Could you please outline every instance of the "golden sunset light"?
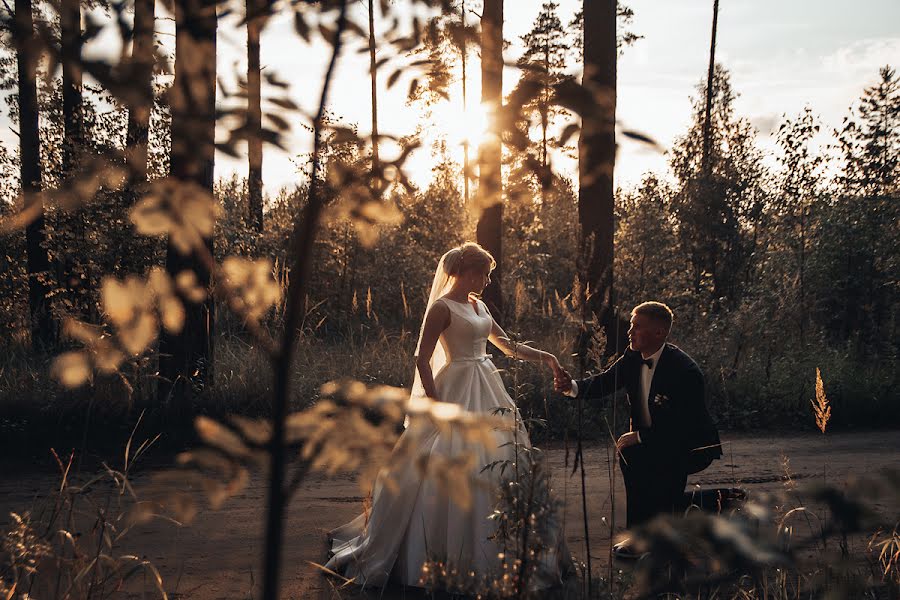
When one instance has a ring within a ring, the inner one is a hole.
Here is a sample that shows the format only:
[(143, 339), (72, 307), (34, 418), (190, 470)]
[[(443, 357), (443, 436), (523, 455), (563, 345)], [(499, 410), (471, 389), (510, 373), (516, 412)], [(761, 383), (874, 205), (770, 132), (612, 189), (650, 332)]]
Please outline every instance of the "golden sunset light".
[(259, 599), (698, 600), (897, 599), (900, 592), (900, 369), (900, 1), (812, 0), (8, 0), (0, 9), (0, 600)]

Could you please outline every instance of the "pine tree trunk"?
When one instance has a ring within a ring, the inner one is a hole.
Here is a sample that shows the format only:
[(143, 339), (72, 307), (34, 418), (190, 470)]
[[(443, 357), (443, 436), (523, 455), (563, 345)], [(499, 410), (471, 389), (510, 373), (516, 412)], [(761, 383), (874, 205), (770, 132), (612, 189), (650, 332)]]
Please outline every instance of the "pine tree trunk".
[(247, 77), (248, 83), (248, 121), (250, 132), (248, 143), (248, 195), (249, 221), (258, 233), (263, 232), (263, 149), (260, 134), (262, 118), (261, 99), (261, 76), (260, 39), (265, 17), (254, 13), (253, 8), (254, 4), (253, 0), (247, 0), (247, 45), (248, 67)]
[[(376, 48), (375, 41), (374, 18), (374, 0), (368, 0), (368, 46), (370, 62), (371, 100), (372, 140), (372, 164), (373, 172), (378, 173), (380, 170), (379, 157), (377, 87)], [(382, 186), (377, 183), (379, 190)]]
[(81, 34), (81, 19), (80, 0), (61, 0), (60, 7), (61, 48), (64, 59), (62, 63), (62, 89), (64, 132), (64, 142), (62, 162), (63, 176), (70, 176), (76, 167), (77, 153), (81, 148), (83, 140), (82, 86), (82, 74), (80, 64), (82, 51)]
[(548, 133), (550, 101), (550, 69), (551, 71), (550, 59), (549, 40), (544, 47), (544, 60), (542, 78), (543, 76), (541, 96), (541, 127), (542, 131), (541, 154), (541, 197), (542, 203), (546, 203), (546, 192), (550, 182), (549, 171), (548, 146)]
[[(172, 118), (171, 176), (185, 186), (198, 186), (211, 195), (213, 190), (214, 158), (216, 72), (216, 0), (184, 0), (176, 4), (176, 44), (175, 79), (169, 96)], [(168, 408), (169, 416), (177, 422), (191, 415), (192, 399), (210, 383), (213, 352), (214, 305), (208, 294), (202, 303), (185, 302), (186, 316), (183, 330), (179, 334), (162, 333), (160, 344), (160, 379), (158, 391), (160, 402)], [(199, 286), (209, 292), (211, 274), (195, 253), (182, 255), (170, 240), (167, 250), (166, 270), (173, 279), (186, 270), (196, 273)], [(211, 237), (204, 240), (207, 251), (213, 253), (213, 241)]]
[(503, 18), (503, 0), (485, 0), (482, 15), (482, 103), (490, 114), (490, 131), (481, 144), (479, 154), (479, 183), (477, 195), (480, 212), (476, 228), (476, 240), (495, 257), (497, 264), (491, 283), (484, 292), (484, 299), (496, 318), (502, 318), (503, 309), (502, 290), (502, 177), (501, 169), (502, 148), (497, 117), (502, 101), (503, 40), (502, 36)]
[[(585, 0), (583, 8), (584, 20), (584, 69), (583, 84), (597, 99), (597, 110), (592, 114), (583, 114), (579, 148), (579, 193), (578, 204), (582, 243), (580, 276), (587, 287), (588, 295), (584, 304), (586, 319), (596, 315), (601, 325), (606, 326), (609, 339), (613, 339), (614, 321), (613, 270), (614, 202), (613, 175), (615, 160), (616, 64), (617, 57), (616, 38), (616, 0)], [(583, 352), (587, 349), (583, 343), (578, 352)]]
[[(134, 65), (134, 78), (133, 83), (138, 93), (136, 99), (131, 101), (128, 107), (128, 114), (125, 155), (128, 167), (128, 181), (124, 196), (126, 209), (135, 204), (138, 198), (139, 190), (148, 180), (149, 139), (150, 119), (154, 101), (153, 75), (154, 53), (155, 0), (134, 0), (134, 28), (131, 61)], [(144, 270), (146, 257), (138, 255), (138, 243), (129, 243), (118, 256), (119, 267), (128, 272), (140, 272)]]
[(710, 167), (711, 129), (711, 116), (714, 93), (715, 51), (716, 45), (717, 23), (719, 0), (714, 0), (712, 28), (708, 69), (708, 78), (706, 92), (705, 118), (703, 132), (703, 145), (701, 161), (703, 178), (708, 179)]
[(50, 350), (54, 347), (56, 333), (48, 299), (49, 289), (47, 282), (50, 269), (50, 259), (45, 245), (44, 210), (40, 194), (41, 176), (36, 72), (40, 56), (35, 43), (31, 0), (15, 0), (14, 39), (17, 51), (19, 118), (19, 143), (21, 187), (26, 212), (32, 213), (26, 229), (26, 253), (29, 293), (30, 330), (33, 349)]
[[(62, 185), (77, 173), (79, 156), (83, 149), (82, 73), (81, 69), (82, 41), (80, 0), (61, 0), (59, 6), (61, 51), (63, 56), (62, 67), (62, 102), (64, 133), (64, 141), (62, 149)], [(87, 294), (90, 287), (90, 274), (88, 269), (91, 254), (86, 246), (86, 216), (84, 207), (78, 207), (77, 211), (66, 220), (72, 228), (71, 234), (76, 246), (64, 249), (60, 278), (72, 305), (82, 317), (89, 312)]]
[(807, 320), (805, 279), (806, 271), (807, 217), (807, 213), (805, 203), (805, 199), (801, 197), (800, 214), (800, 230), (798, 270), (799, 286), (799, 339), (801, 351), (805, 357), (806, 349), (806, 320)]
[(153, 80), (154, 48), (155, 0), (135, 0), (134, 9), (134, 33), (131, 60), (135, 67), (134, 85), (139, 89), (140, 100), (129, 107), (126, 140), (126, 153), (130, 174), (130, 182), (133, 187), (147, 181), (148, 173), (148, 151), (150, 118), (154, 100)]
[[(464, 205), (467, 211), (469, 209), (470, 191), (470, 162), (469, 153), (470, 141), (467, 135), (463, 141), (464, 161), (463, 167), (464, 181)], [(463, 32), (461, 44), (461, 64), (463, 115), (467, 114), (467, 61), (468, 53), (466, 36)], [(461, 0), (461, 25), (464, 32), (466, 27), (466, 9), (465, 0)]]

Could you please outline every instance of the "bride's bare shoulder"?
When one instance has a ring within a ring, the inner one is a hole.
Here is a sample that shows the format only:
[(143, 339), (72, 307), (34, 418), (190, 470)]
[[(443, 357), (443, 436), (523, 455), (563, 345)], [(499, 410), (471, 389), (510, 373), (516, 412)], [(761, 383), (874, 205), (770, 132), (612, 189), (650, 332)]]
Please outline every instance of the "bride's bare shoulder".
[(450, 313), (450, 309), (446, 302), (443, 298), (437, 298), (429, 308), (426, 315), (426, 321), (433, 320), (439, 320), (439, 322), (445, 322), (449, 320)]

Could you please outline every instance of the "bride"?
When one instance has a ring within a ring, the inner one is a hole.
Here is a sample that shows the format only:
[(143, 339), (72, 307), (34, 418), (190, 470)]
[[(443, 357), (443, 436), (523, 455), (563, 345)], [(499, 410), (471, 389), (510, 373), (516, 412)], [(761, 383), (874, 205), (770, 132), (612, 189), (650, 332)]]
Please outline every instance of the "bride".
[[(468, 447), (458, 434), (434, 430), (416, 439), (418, 457), (451, 458), (463, 452), (475, 452), (475, 460), (470, 476), (474, 481), (468, 508), (464, 508), (438, 483), (421, 475), (412, 459), (393, 456), (376, 480), (370, 512), (329, 533), (332, 557), (325, 566), (360, 585), (383, 585), (389, 581), (419, 587), (423, 564), (430, 558), (441, 557), (459, 572), (479, 577), (491, 576), (501, 571), (500, 548), (490, 539), (497, 529), (488, 516), (492, 513), (500, 483), (500, 469), (481, 469), (494, 461), (515, 460), (515, 444), (530, 445), (516, 408), (486, 350), (488, 339), (507, 356), (548, 365), (558, 379), (565, 376), (558, 359), (550, 353), (511, 342), (478, 296), (490, 282), (490, 274), (496, 264), (491, 254), (475, 243), (468, 242), (445, 253), (439, 260), (416, 350), (416, 372), (412, 394), (457, 404), (473, 413), (506, 415), (515, 425), (503, 431), (494, 431), (498, 448)], [(541, 562), (552, 578), (561, 578), (555, 563), (566, 558), (560, 542), (546, 552)]]

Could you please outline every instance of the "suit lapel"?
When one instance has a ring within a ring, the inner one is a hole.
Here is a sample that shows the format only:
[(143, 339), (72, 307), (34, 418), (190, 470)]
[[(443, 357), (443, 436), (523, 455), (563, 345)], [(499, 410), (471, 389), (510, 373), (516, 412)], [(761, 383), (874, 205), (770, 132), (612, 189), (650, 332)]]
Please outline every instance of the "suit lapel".
[(654, 405), (653, 401), (659, 383), (665, 375), (669, 362), (666, 358), (670, 351), (667, 343), (665, 343), (651, 380), (648, 395), (648, 410), (652, 410)]

